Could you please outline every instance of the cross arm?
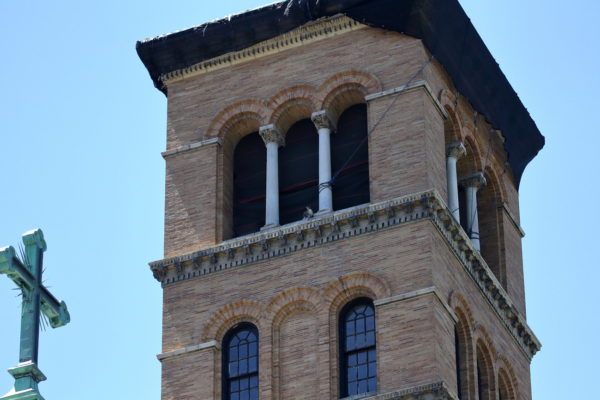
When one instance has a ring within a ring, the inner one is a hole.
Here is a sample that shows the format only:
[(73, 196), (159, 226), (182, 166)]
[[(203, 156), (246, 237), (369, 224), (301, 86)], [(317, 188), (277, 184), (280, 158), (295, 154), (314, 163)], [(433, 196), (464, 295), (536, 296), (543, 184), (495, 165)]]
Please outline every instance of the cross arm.
[[(6, 274), (21, 288), (32, 289), (35, 282), (35, 279), (29, 270), (16, 256), (15, 249), (11, 246), (0, 248), (0, 274)], [(45, 314), (53, 328), (64, 326), (70, 322), (70, 316), (65, 301), (59, 302), (44, 286), (40, 286), (40, 293), (41, 311)]]

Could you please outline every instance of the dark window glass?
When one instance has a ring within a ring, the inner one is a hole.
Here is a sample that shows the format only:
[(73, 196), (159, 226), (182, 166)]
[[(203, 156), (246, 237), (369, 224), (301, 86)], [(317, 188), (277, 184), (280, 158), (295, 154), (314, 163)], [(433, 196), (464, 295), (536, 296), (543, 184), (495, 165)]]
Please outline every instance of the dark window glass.
[(455, 357), (456, 363), (455, 367), (456, 369), (457, 391), (458, 396), (459, 400), (462, 399), (462, 383), (463, 385), (461, 373), (462, 357), (462, 350), (458, 330), (455, 325)]
[(230, 400), (258, 400), (258, 331), (252, 324), (242, 324), (232, 329), (225, 337), (223, 343), (223, 399)]
[(484, 388), (482, 372), (480, 364), (480, 360), (478, 358), (477, 363), (477, 382), (478, 396), (479, 400), (484, 400)]
[(279, 149), (279, 160), (280, 224), (284, 224), (297, 221), (302, 219), (307, 206), (311, 208), (314, 212), (318, 211), (318, 133), (311, 119), (304, 119), (295, 123), (286, 134), (285, 147)]
[(248, 234), (259, 231), (264, 224), (265, 216), (266, 168), (266, 150), (264, 142), (257, 132), (242, 137), (234, 151), (233, 194), (233, 223), (234, 237)]
[(345, 306), (340, 316), (340, 395), (343, 397), (371, 392), (375, 392), (377, 388), (376, 379), (377, 375), (376, 366), (376, 330), (374, 306), (372, 300), (365, 298), (360, 298)]
[(342, 113), (338, 120), (336, 132), (331, 137), (332, 174), (335, 178), (333, 185), (333, 206), (335, 210), (342, 209), (370, 202), (368, 156), (368, 136), (367, 109), (365, 104), (358, 104), (350, 107)]

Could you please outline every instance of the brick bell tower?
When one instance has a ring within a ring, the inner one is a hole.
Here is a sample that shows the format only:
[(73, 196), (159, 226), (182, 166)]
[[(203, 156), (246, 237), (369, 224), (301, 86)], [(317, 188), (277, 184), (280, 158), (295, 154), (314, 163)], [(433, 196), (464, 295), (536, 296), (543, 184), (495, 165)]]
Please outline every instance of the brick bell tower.
[(252, 399), (407, 399), (530, 400), (530, 361), (541, 345), (526, 323), (518, 187), (525, 166), (543, 146), (544, 139), (456, 0), (290, 0), (138, 43), (136, 48), (156, 87), (168, 97), (164, 259), (149, 264), (163, 291), (162, 400)]

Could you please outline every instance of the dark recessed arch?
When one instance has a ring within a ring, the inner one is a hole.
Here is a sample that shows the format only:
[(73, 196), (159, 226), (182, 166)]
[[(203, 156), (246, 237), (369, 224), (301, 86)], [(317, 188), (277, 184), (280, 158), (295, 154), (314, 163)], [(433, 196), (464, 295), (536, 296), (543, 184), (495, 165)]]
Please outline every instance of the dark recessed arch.
[(366, 104), (362, 103), (353, 105), (345, 110), (338, 119), (337, 130), (331, 137), (331, 153), (333, 184), (333, 205), (334, 211), (370, 202), (368, 144), (368, 131), (367, 108)]

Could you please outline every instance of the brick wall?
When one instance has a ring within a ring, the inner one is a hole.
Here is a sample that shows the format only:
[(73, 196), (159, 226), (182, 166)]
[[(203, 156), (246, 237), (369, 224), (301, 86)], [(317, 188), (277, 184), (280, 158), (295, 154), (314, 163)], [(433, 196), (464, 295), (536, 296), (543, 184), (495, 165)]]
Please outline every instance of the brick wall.
[[(378, 389), (381, 393), (442, 381), (456, 393), (454, 358), (454, 315), (468, 315), (470, 353), (474, 353), (476, 339), (489, 345), (494, 375), (502, 369), (514, 383), (520, 400), (530, 400), (529, 361), (435, 227), (427, 220), (310, 248), (281, 257), (164, 286), (163, 331), (163, 352), (183, 351), (180, 355), (163, 358), (163, 400), (220, 399), (221, 359), (220, 342), (227, 330), (242, 320), (256, 324), (260, 335), (260, 387), (262, 399), (293, 399), (338, 398), (337, 315), (345, 303), (363, 295), (379, 301), (436, 286), (435, 291), (377, 305), (378, 345)], [(365, 96), (405, 85), (430, 55), (419, 40), (374, 28), (364, 28), (265, 57), (169, 83), (168, 150), (175, 154), (166, 155), (165, 257), (176, 256), (220, 243), (231, 236), (232, 154), (238, 139), (269, 123), (285, 126), (301, 111), (331, 110), (334, 117), (347, 106)], [(518, 223), (518, 196), (499, 137), (455, 90), (441, 66), (434, 60), (417, 79), (428, 83), (397, 95), (379, 97), (368, 101), (369, 127), (378, 126), (369, 139), (371, 202), (376, 202), (434, 188), (446, 198), (445, 146), (449, 136), (441, 109), (452, 112), (456, 127), (452, 137), (466, 142), (471, 151), (458, 170), (487, 168), (495, 173), (493, 195), (483, 196), (485, 206), (495, 211), (494, 217), (481, 220), (494, 242), (493, 251), (486, 250), (490, 262), (518, 310), (525, 313), (520, 234), (508, 214)], [(475, 399), (473, 369), (465, 399)], [(190, 150), (175, 152), (182, 147), (207, 140), (211, 141)], [(194, 346), (214, 340), (216, 345), (194, 350)]]

